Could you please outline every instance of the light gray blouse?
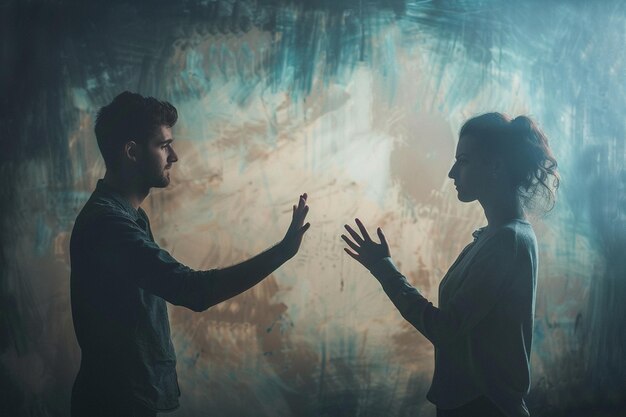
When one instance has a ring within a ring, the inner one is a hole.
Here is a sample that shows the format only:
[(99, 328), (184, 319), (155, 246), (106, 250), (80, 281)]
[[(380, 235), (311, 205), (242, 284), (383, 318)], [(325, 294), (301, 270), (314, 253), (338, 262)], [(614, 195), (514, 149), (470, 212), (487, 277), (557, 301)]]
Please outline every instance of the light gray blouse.
[(385, 292), (405, 319), (433, 343), (435, 350), (435, 367), (432, 384), (426, 397), (440, 409), (450, 409), (458, 407), (482, 395), (486, 396), (509, 417), (530, 416), (523, 398), (530, 389), (530, 355), (534, 315), (537, 269), (537, 243), (533, 229), (527, 221), (516, 219), (495, 229), (481, 228), (473, 233), (474, 239), (461, 253), (441, 281), (439, 289), (439, 307), (435, 307), (415, 289), (397, 269), (390, 258), (385, 258), (372, 267), (371, 272), (380, 282)]

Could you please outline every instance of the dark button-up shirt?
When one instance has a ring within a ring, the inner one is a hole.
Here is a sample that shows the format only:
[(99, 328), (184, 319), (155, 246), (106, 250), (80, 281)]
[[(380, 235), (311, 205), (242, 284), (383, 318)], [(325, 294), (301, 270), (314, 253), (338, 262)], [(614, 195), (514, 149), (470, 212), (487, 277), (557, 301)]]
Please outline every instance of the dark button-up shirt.
[(175, 368), (176, 358), (171, 338), (166, 301), (200, 311), (208, 308), (208, 295), (212, 293), (210, 271), (195, 271), (181, 264), (155, 243), (147, 215), (141, 208), (135, 210), (129, 202), (100, 180), (94, 192), (76, 219), (70, 244), (71, 262), (71, 299), (73, 320), (77, 339), (81, 349), (81, 366), (74, 389), (85, 397), (114, 401), (138, 401), (155, 410), (170, 410), (178, 407), (179, 390)]

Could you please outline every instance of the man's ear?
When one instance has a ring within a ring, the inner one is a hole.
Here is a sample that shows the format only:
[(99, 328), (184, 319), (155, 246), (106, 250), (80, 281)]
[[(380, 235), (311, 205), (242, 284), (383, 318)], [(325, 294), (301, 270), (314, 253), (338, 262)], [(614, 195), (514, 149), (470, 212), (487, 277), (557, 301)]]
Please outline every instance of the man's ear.
[(124, 157), (131, 161), (136, 162), (137, 160), (138, 144), (134, 141), (130, 141), (125, 143), (124, 152)]

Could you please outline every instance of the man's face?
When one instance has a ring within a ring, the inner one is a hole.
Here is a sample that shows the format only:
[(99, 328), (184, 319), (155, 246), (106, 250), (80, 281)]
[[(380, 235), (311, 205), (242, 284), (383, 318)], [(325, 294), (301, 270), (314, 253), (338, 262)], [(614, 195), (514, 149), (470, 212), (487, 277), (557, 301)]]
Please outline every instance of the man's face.
[(170, 182), (170, 168), (178, 159), (177, 155), (173, 148), (172, 128), (162, 125), (155, 134), (146, 144), (142, 146), (142, 156), (139, 162), (139, 169), (148, 187), (152, 187), (163, 188), (168, 186)]

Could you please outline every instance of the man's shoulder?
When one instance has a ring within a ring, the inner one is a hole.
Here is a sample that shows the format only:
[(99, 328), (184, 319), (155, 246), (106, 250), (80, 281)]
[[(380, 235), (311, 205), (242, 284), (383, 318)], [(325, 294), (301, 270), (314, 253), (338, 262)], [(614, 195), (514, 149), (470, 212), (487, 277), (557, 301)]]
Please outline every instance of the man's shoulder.
[(79, 213), (74, 224), (74, 233), (80, 230), (86, 229), (94, 226), (103, 225), (111, 221), (120, 220), (118, 221), (130, 220), (134, 220), (130, 213), (118, 204), (115, 200), (94, 192)]

